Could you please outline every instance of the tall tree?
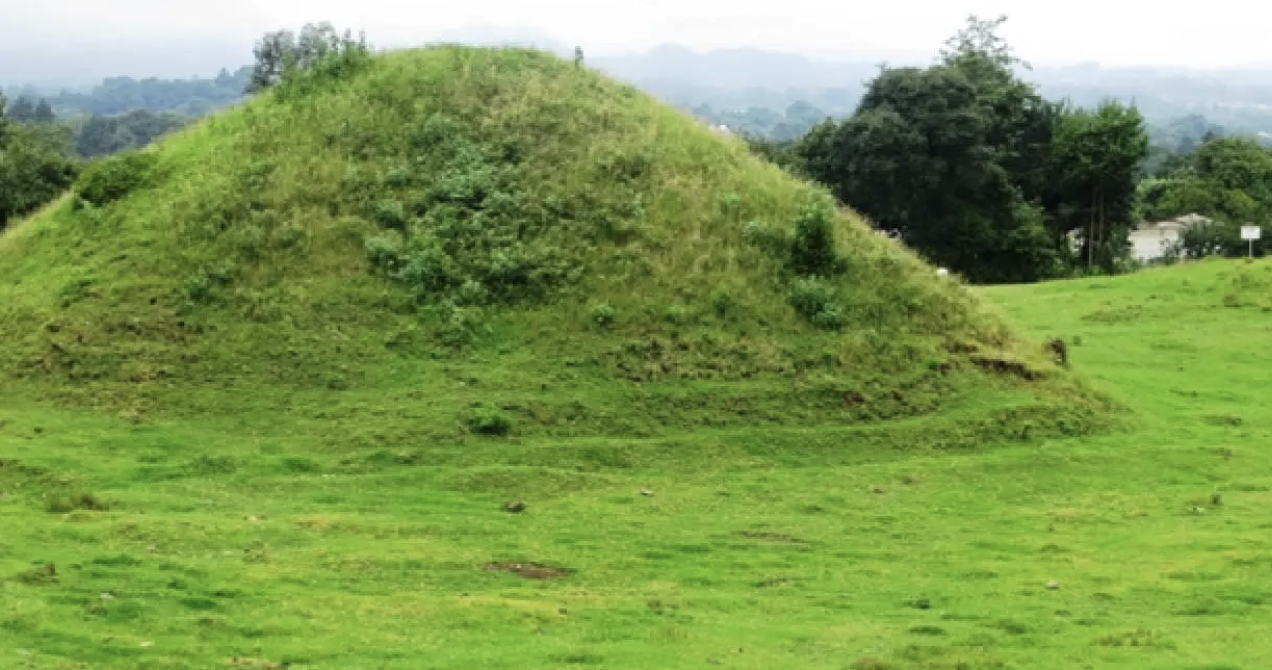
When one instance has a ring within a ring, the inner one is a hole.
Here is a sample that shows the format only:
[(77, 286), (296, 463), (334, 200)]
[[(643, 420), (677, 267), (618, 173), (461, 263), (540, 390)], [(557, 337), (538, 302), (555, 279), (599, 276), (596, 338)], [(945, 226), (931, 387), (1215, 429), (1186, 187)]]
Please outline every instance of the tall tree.
[(279, 83), (286, 68), (294, 61), (295, 35), (289, 30), (280, 30), (265, 34), (257, 43), (253, 50), (255, 62), (245, 93), (252, 94), (258, 93)]
[(54, 125), (12, 123), (0, 116), (0, 230), (14, 218), (28, 214), (56, 197), (70, 185), (74, 178), (77, 166), (70, 155), (68, 130)]
[(6, 111), (6, 115), (12, 120), (17, 122), (26, 123), (31, 122), (35, 120), (35, 105), (26, 96), (20, 96), (11, 103)]
[(1054, 274), (1058, 246), (1046, 227), (1046, 212), (1039, 201), (1046, 188), (1045, 161), (1057, 116), (1055, 109), (1010, 70), (1017, 62), (995, 31), (1002, 21), (981, 21), (972, 16), (967, 26), (951, 39), (940, 63), (928, 68), (884, 68), (870, 84), (854, 116), (840, 124), (819, 126), (797, 146), (809, 173), (830, 186), (839, 197), (885, 229), (899, 231), (904, 239), (929, 259), (956, 270), (975, 281), (1028, 281)]
[(1229, 224), (1266, 223), (1272, 219), (1272, 153), (1253, 139), (1238, 137), (1215, 137), (1202, 144), (1192, 155), (1185, 157), (1166, 179), (1155, 182), (1152, 190), (1154, 214), (1164, 218), (1196, 212)]
[(52, 108), (47, 99), (41, 98), (34, 109), (33, 120), (36, 123), (52, 123), (56, 120), (56, 116)]
[(136, 138), (132, 133), (121, 127), (116, 118), (110, 117), (93, 116), (80, 127), (76, 139), (76, 147), (78, 154), (87, 158), (112, 154), (132, 148), (136, 146)]
[(1054, 169), (1067, 193), (1067, 205), (1059, 229), (1063, 234), (1081, 228), (1083, 232), (1083, 244), (1088, 268), (1099, 267), (1108, 273), (1114, 271), (1116, 262), (1124, 253), (1129, 229), (1134, 213), (1139, 167), (1148, 155), (1149, 141), (1142, 116), (1136, 109), (1111, 100), (1103, 103), (1094, 110), (1070, 110), (1065, 113), (1055, 136), (1053, 151)]
[(356, 40), (348, 29), (342, 36), (328, 21), (315, 24), (305, 24), (298, 36), (287, 29), (268, 33), (259, 40), (254, 48), (255, 61), (245, 93), (254, 94), (279, 85), (292, 73), (312, 71), (322, 63), (339, 64), (344, 60), (369, 53), (369, 48), (363, 35)]

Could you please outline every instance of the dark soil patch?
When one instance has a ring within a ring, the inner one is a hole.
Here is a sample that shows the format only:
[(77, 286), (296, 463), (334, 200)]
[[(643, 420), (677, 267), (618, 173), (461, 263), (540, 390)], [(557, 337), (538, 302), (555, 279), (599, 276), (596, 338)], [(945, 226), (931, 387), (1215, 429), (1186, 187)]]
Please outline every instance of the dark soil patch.
[(56, 567), (51, 563), (18, 575), (17, 579), (22, 582), (31, 585), (44, 585), (58, 582), (58, 573)]
[(842, 405), (847, 408), (858, 407), (865, 404), (866, 398), (861, 393), (854, 391), (850, 391), (842, 394)]
[(1031, 368), (1024, 362), (999, 356), (981, 354), (972, 356), (971, 360), (981, 368), (991, 373), (1017, 376), (1029, 381), (1033, 381), (1043, 377), (1042, 373)]
[(570, 571), (534, 563), (491, 563), (482, 568), (488, 571), (505, 571), (523, 578), (539, 580), (564, 578), (569, 575)]

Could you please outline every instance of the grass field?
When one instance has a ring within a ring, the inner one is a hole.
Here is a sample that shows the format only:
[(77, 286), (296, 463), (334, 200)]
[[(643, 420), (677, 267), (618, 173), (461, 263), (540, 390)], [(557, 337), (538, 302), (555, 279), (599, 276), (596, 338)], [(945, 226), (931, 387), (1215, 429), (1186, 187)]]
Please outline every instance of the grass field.
[[(636, 90), (537, 52), (441, 47), (335, 61), (146, 149), (93, 164), (68, 196), (0, 237), (0, 668), (559, 668), (1254, 668), (1262, 657), (1272, 555), (1260, 512), (1272, 489), (1272, 458), (1256, 449), (1270, 427), (1257, 406), (1272, 305), (1272, 264), (1210, 263), (1123, 278), (974, 291), (877, 234), (828, 196)], [(1071, 343), (1075, 375), (1047, 360), (1039, 343), (1059, 335)]]
[[(869, 438), (872, 428), (698, 430), (671, 437), (486, 440), (399, 450), (340, 450), (330, 425), (247, 415), (141, 423), (61, 410), (6, 393), (0, 411), (0, 668), (209, 668), (213, 667), (394, 668), (1030, 668), (1255, 669), (1272, 657), (1272, 452), (1267, 447), (1272, 415), (1263, 405), (1270, 354), (1272, 263), (1231, 261), (1097, 279), (983, 291), (1035, 335), (1067, 338), (1073, 365), (1131, 408), (1124, 429), (1095, 438), (905, 450)], [(956, 410), (911, 420), (913, 436), (947, 431), (958, 419)], [(527, 503), (521, 514), (502, 509), (513, 500)]]

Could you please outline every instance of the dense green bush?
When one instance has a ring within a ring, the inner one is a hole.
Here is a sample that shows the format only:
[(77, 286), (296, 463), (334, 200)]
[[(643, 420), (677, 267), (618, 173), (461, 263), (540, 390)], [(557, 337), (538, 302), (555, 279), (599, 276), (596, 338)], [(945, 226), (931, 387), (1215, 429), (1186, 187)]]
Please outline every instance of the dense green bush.
[[(836, 247), (835, 230), (836, 212), (834, 203), (825, 197), (814, 197), (804, 203), (796, 215), (794, 236), (758, 221), (748, 222), (743, 231), (743, 239), (782, 264), (782, 274), (790, 289), (788, 300), (797, 313), (821, 329), (839, 331), (845, 324), (844, 310), (835, 301), (835, 288), (828, 279), (841, 275), (846, 271), (846, 260), (840, 256)], [(731, 309), (731, 305), (721, 305), (717, 300), (716, 313), (722, 317)]]
[(807, 277), (795, 280), (789, 295), (789, 302), (799, 315), (807, 319), (819, 328), (827, 330), (839, 330), (845, 325), (844, 309), (836, 302), (835, 288), (832, 284), (818, 277)]
[(591, 320), (597, 325), (603, 328), (613, 324), (616, 318), (617, 314), (616, 310), (608, 303), (600, 303), (592, 307), (591, 312)]
[(496, 408), (482, 407), (477, 410), (469, 420), (469, 426), (476, 433), (493, 436), (505, 436), (511, 433), (514, 427), (514, 419), (505, 412)]
[[(29, 214), (55, 198), (71, 185), (77, 174), (78, 164), (70, 155), (69, 143), (65, 134), (58, 128), (11, 122), (0, 116), (0, 229), (4, 228), (9, 220)], [(0, 96), (0, 108), (5, 103)]]
[(799, 275), (832, 276), (839, 274), (843, 271), (844, 262), (839, 256), (835, 247), (834, 229), (836, 217), (834, 204), (825, 199), (819, 198), (805, 203), (797, 216), (795, 236), (791, 244), (790, 262), (793, 270)]
[[(366, 203), (364, 214), (384, 227), (402, 231), (405, 242), (400, 248), (383, 237), (368, 238), (365, 243), (370, 265), (411, 289), (420, 303), (436, 305), (448, 301), (458, 305), (483, 306), (541, 301), (576, 274), (581, 263), (547, 240), (547, 233), (560, 223), (525, 190), (517, 166), (503, 161), (507, 146), (486, 148), (468, 139), (460, 122), (439, 113), (429, 118), (412, 137), (410, 160), (420, 172), (441, 175), (425, 184), (416, 185), (400, 163), (384, 172), (381, 188), (397, 195)], [(345, 182), (355, 202), (363, 188), (360, 171)]]
[(748, 243), (760, 249), (769, 255), (784, 262), (788, 256), (792, 243), (791, 237), (783, 231), (770, 226), (761, 221), (749, 221), (743, 229), (743, 239)]
[(103, 206), (121, 199), (145, 183), (155, 163), (155, 157), (152, 153), (130, 152), (108, 157), (91, 163), (83, 171), (75, 183), (75, 191), (79, 198), (95, 206)]

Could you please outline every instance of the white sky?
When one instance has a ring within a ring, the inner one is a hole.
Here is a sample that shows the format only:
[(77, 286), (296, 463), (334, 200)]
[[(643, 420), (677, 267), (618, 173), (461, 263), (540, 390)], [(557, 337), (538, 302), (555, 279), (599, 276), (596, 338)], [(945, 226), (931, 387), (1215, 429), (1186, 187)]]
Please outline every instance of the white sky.
[(1005, 12), (1010, 18), (1003, 33), (1024, 59), (1041, 65), (1098, 61), (1106, 65), (1179, 65), (1202, 67), (1242, 65), (1272, 60), (1272, 3), (1249, 0), (1210, 0), (1204, 3), (1156, 3), (1122, 0), (739, 0), (268, 0), (0, 0), (0, 44), (36, 49), (77, 41), (80, 52), (145, 51), (147, 40), (240, 40), (249, 56), (251, 42), (264, 31), (285, 27), (296, 29), (308, 21), (330, 20), (340, 28), (364, 29), (372, 44), (390, 46), (423, 42), (445, 31), (476, 23), (534, 29), (599, 55), (645, 49), (661, 43), (678, 42), (697, 49), (749, 46), (788, 51), (933, 54), (970, 12), (987, 18)]

